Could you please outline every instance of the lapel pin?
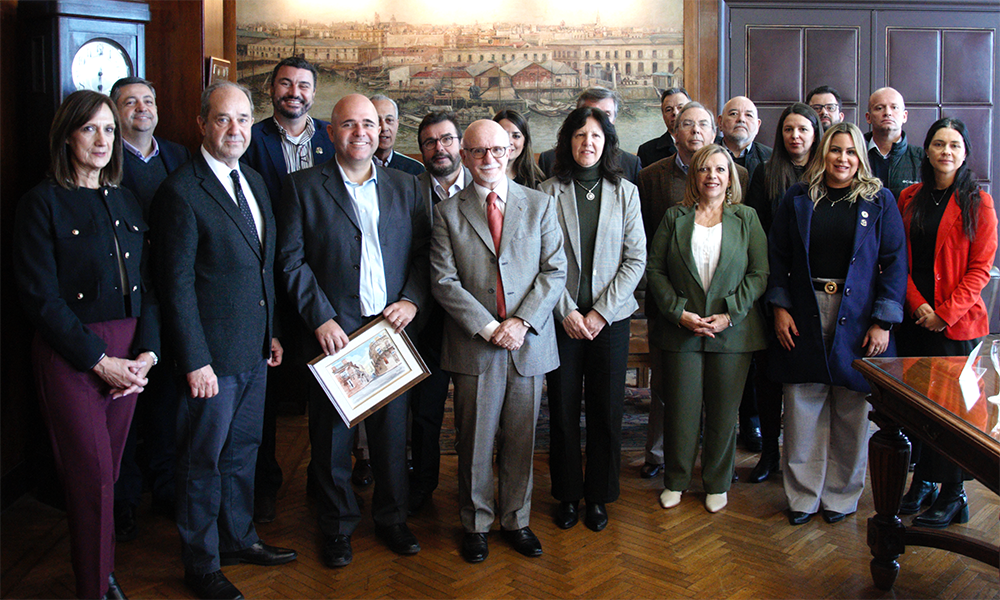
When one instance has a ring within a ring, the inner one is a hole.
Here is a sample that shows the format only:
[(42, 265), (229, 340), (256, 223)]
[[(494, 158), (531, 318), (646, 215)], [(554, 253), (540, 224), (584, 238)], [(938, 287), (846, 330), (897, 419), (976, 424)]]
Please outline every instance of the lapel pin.
[(861, 226), (867, 226), (867, 221), (866, 219), (862, 219), (860, 222)]
[(315, 152), (317, 154), (322, 155), (323, 153), (323, 148), (321, 147), (316, 147)]
[(869, 216), (867, 211), (863, 211), (862, 210), (861, 215), (863, 218), (867, 218)]

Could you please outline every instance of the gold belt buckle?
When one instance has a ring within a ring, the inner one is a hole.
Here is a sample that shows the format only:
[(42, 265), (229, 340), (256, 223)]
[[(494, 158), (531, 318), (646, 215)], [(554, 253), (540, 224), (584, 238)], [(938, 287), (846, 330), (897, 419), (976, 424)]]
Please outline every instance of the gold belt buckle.
[(827, 281), (824, 286), (824, 291), (828, 294), (832, 295), (837, 293), (838, 289), (838, 284), (834, 281)]

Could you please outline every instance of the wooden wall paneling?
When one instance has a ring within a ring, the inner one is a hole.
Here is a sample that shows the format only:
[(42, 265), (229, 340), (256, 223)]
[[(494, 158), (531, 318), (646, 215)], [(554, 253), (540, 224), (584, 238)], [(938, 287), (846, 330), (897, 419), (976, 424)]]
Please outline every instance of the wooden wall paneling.
[(196, 121), (199, 110), (205, 70), (203, 34), (204, 12), (202, 2), (186, 0), (157, 0), (150, 3), (151, 19), (146, 31), (147, 49), (147, 77), (156, 85), (159, 122), (156, 133), (195, 150), (202, 139)]
[(702, 103), (714, 114), (718, 114), (719, 82), (719, 0), (684, 0), (684, 85), (693, 99)]

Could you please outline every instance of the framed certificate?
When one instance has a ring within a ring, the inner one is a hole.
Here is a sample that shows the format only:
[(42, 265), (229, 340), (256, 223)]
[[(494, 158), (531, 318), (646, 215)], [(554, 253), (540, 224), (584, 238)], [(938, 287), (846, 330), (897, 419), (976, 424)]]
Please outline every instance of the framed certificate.
[(321, 355), (309, 362), (309, 368), (346, 424), (351, 428), (428, 376), (430, 371), (405, 332), (396, 333), (390, 323), (382, 316), (351, 334), (347, 345), (337, 353), (329, 356)]

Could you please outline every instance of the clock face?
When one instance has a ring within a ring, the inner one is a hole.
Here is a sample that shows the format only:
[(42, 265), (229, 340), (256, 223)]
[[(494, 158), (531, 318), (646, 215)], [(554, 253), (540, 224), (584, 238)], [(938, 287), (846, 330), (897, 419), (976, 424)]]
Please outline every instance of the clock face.
[(131, 76), (133, 72), (130, 59), (125, 51), (117, 44), (109, 40), (94, 39), (82, 45), (75, 55), (71, 67), (72, 80), (76, 90), (87, 89), (107, 94), (115, 82), (121, 78)]

